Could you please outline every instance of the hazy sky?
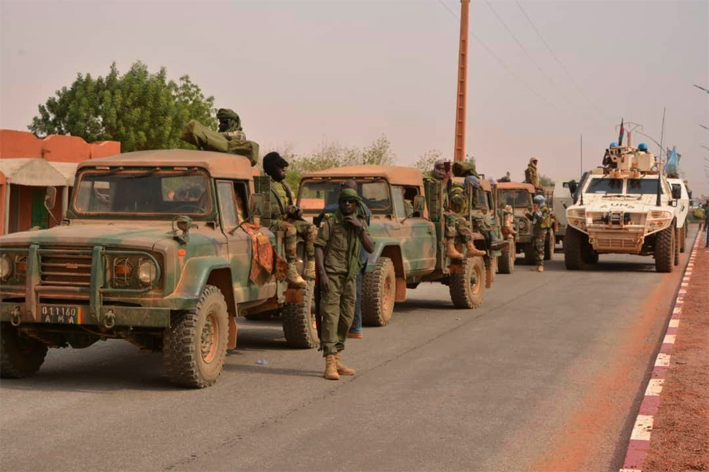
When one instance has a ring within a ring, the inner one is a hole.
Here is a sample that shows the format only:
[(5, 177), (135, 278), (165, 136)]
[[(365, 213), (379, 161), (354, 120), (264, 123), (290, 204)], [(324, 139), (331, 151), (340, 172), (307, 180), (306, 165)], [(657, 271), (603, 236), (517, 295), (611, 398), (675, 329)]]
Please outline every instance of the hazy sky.
[[(0, 127), (25, 130), (42, 102), (75, 79), (77, 72), (106, 75), (113, 60), (124, 73), (136, 59), (145, 62), (154, 73), (163, 65), (173, 80), (187, 73), (219, 107), (234, 108), (241, 115), (248, 138), (261, 143), (263, 152), (289, 144), (296, 153), (305, 153), (326, 142), (363, 147), (384, 133), (391, 141), (399, 164), (411, 164), (423, 153), (434, 148), (452, 157), (454, 127), (459, 21), (460, 4), (457, 0), (395, 1), (120, 1), (0, 1)], [(699, 125), (709, 126), (709, 95), (692, 85), (709, 88), (709, 1), (519, 1), (472, 1), (471, 32), (469, 70), (468, 153), (477, 157), (479, 171), (497, 177), (509, 170), (519, 180), (530, 156), (539, 156), (542, 173), (558, 179), (579, 174), (579, 136), (583, 133), (585, 169), (599, 164), (607, 144), (617, 139), (616, 127), (621, 118), (644, 125), (643, 131), (660, 142), (663, 106), (666, 110), (665, 143), (683, 154), (682, 166), (694, 190), (709, 194), (709, 185), (704, 175), (704, 158), (709, 158), (709, 132)], [(636, 135), (632, 143), (646, 141), (655, 153), (658, 148), (647, 137)], [(548, 50), (535, 27), (554, 53)]]

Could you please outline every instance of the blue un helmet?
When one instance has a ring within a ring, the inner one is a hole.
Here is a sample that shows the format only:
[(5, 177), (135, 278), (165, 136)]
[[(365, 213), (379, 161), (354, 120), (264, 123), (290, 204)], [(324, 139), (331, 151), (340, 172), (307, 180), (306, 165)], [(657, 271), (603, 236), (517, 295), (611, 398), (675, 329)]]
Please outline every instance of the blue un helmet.
[(534, 203), (536, 203), (540, 205), (543, 205), (545, 202), (545, 198), (541, 195), (536, 195), (533, 199)]
[(612, 142), (609, 144), (609, 148), (611, 148), (618, 147), (618, 143), (616, 142)]
[(639, 151), (642, 151), (647, 152), (648, 150), (647, 144), (645, 143), (639, 143), (638, 148)]

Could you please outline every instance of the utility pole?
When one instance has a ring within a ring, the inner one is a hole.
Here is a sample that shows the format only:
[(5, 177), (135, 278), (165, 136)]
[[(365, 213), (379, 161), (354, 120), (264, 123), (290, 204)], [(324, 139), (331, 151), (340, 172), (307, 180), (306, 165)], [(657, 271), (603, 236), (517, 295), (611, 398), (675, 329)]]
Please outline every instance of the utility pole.
[(458, 73), (456, 115), (454, 153), (454, 161), (463, 162), (466, 158), (466, 125), (467, 103), (467, 75), (468, 53), (469, 25), (469, 12), (470, 0), (461, 0), (460, 33)]

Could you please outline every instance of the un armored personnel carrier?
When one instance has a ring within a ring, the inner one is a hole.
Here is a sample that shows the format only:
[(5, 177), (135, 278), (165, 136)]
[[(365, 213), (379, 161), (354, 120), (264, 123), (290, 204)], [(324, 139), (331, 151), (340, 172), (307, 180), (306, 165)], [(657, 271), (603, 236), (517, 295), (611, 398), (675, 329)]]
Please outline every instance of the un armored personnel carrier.
[[(421, 172), (416, 169), (394, 166), (348, 166), (305, 174), (301, 180), (297, 205), (304, 210), (304, 217), (315, 218), (325, 207), (336, 203), (342, 182), (351, 178), (357, 182), (359, 194), (371, 212), (370, 233), (375, 243), (375, 249), (369, 257), (363, 282), (362, 313), (364, 323), (371, 326), (386, 326), (391, 319), (395, 303), (406, 300), (407, 290), (414, 289), (422, 282), (437, 282), (448, 286), (453, 304), (458, 308), (477, 308), (482, 305), (484, 292), (494, 276), (495, 264), (489, 256), (464, 257), (461, 261), (447, 258), (443, 241), (444, 223), (440, 183), (424, 182)], [(474, 243), (477, 249), (484, 249), (484, 237), (476, 233)], [(465, 252), (464, 246), (458, 245), (459, 252)], [(472, 201), (468, 208), (473, 211)]]
[(658, 163), (652, 153), (633, 147), (613, 147), (608, 149), (604, 158), (604, 166), (593, 169), (587, 176), (578, 192), (576, 203), (566, 209), (568, 226), (564, 241), (566, 269), (579, 271), (586, 264), (597, 263), (600, 254), (619, 254), (654, 255), (657, 272), (671, 272), (679, 262), (679, 252), (681, 233), (684, 229), (686, 215), (679, 202), (682, 196), (680, 186), (670, 184), (665, 176), (660, 173)]
[[(0, 376), (17, 378), (34, 374), (42, 364), (48, 349), (64, 347), (85, 348), (99, 340), (124, 339), (147, 351), (162, 352), (168, 378), (177, 385), (202, 388), (214, 384), (222, 369), (227, 350), (236, 347), (237, 331), (236, 316), (252, 310), (284, 310), (284, 331), (293, 338), (296, 324), (306, 328), (311, 325), (312, 282), (306, 289), (289, 289), (276, 269), (278, 237), (255, 221), (268, 210), (264, 195), (256, 194), (249, 160), (222, 153), (176, 150), (134, 152), (82, 162), (77, 169), (74, 192), (63, 224), (47, 230), (16, 233), (0, 237)], [(297, 345), (308, 339), (290, 339)]]

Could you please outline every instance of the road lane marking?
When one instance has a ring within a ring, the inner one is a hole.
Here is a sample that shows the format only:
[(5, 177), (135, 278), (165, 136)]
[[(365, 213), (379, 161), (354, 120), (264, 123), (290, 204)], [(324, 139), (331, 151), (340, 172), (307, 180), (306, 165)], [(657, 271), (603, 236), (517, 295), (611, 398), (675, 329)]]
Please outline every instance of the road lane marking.
[(646, 415), (638, 415), (636, 422), (631, 435), (631, 440), (642, 440), (649, 441), (651, 436), (652, 426), (653, 428), (653, 417)]
[(645, 394), (647, 396), (659, 396), (662, 390), (664, 379), (651, 379), (648, 384)]
[(676, 339), (676, 335), (667, 335), (664, 337), (663, 344), (674, 344)]
[(680, 320), (678, 319), (671, 319), (669, 323), (669, 327), (674, 328), (680, 327), (679, 326)]
[(669, 354), (659, 353), (656, 360), (655, 365), (655, 366), (660, 367), (666, 367), (670, 365), (670, 361), (671, 357)]

